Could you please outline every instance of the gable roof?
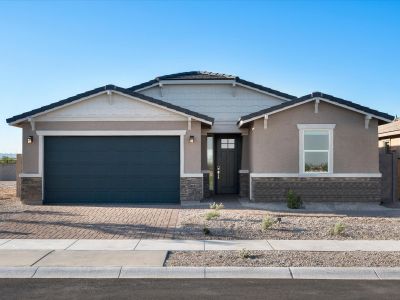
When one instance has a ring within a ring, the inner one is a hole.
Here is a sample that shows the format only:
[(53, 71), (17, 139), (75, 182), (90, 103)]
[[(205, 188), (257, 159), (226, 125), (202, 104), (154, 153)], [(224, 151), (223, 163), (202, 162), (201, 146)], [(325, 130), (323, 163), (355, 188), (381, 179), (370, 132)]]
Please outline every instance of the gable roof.
[(243, 116), (238, 120), (239, 127), (246, 123), (270, 114), (276, 113), (280, 111), (285, 110), (298, 105), (318, 99), (329, 103), (343, 107), (347, 109), (367, 114), (379, 120), (386, 122), (391, 122), (394, 118), (394, 116), (381, 112), (372, 109), (368, 107), (357, 104), (356, 103), (319, 92), (315, 92), (296, 99), (289, 102), (287, 102), (265, 109)]
[(138, 91), (152, 86), (159, 83), (164, 80), (216, 80), (220, 81), (223, 80), (235, 82), (246, 87), (254, 89), (289, 100), (295, 99), (298, 97), (291, 95), (287, 94), (252, 82), (248, 81), (242, 79), (237, 76), (224, 74), (220, 73), (216, 73), (205, 71), (191, 71), (187, 72), (183, 72), (160, 76), (152, 80), (133, 86), (127, 89), (134, 91)]
[(57, 108), (59, 108), (65, 105), (70, 104), (83, 98), (89, 97), (103, 92), (110, 91), (114, 91), (143, 100), (149, 103), (164, 107), (170, 110), (196, 118), (205, 123), (212, 125), (214, 121), (214, 118), (177, 106), (167, 102), (144, 95), (136, 92), (113, 85), (106, 85), (106, 86), (97, 88), (59, 101), (24, 113), (17, 115), (7, 119), (7, 123), (12, 124), (18, 123), (24, 121), (25, 119), (46, 113)]

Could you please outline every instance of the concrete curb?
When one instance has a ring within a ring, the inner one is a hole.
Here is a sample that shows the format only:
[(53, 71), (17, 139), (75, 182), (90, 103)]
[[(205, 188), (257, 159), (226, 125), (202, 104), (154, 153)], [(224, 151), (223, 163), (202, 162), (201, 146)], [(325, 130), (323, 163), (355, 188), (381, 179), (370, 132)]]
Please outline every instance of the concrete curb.
[(265, 279), (316, 279), (335, 280), (339, 279), (352, 280), (400, 280), (400, 267), (394, 268), (339, 268), (317, 267), (241, 267), (0, 267), (0, 278), (200, 278), (242, 278)]

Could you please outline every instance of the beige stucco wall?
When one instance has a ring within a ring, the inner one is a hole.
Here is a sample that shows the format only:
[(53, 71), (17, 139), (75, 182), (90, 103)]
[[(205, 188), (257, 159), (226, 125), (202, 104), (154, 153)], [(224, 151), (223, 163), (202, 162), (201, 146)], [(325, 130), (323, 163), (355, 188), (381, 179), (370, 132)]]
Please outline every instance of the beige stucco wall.
[(370, 121), (369, 129), (365, 129), (364, 115), (324, 102), (319, 103), (319, 113), (314, 113), (314, 103), (310, 102), (269, 116), (267, 129), (264, 129), (264, 119), (259, 119), (253, 122), (249, 137), (249, 155), (251, 172), (258, 173), (299, 173), (299, 131), (296, 124), (336, 124), (334, 131), (333, 173), (379, 173), (378, 140), (378, 122), (374, 119)]
[[(38, 151), (39, 139), (35, 132), (31, 130), (31, 125), (28, 123), (24, 123), (22, 126), (23, 133), (22, 134), (22, 152), (23, 156), (22, 163), (22, 173), (38, 173)], [(33, 136), (33, 143), (28, 145), (27, 140), (28, 136)]]
[(242, 135), (242, 144), (241, 163), (241, 170), (249, 170), (249, 136), (247, 135)]
[[(141, 122), (118, 122), (114, 121), (102, 122), (95, 121), (97, 122), (36, 122), (36, 130), (161, 130), (188, 130), (188, 121), (165, 121), (155, 122), (151, 121)], [(201, 173), (201, 123), (197, 121), (192, 121), (191, 130), (187, 132), (184, 139), (185, 163), (185, 173)], [(23, 173), (38, 173), (38, 143), (39, 139), (35, 132), (31, 131), (31, 125), (27, 123), (22, 125), (23, 131), (23, 138), (22, 142), (23, 146)], [(34, 138), (34, 144), (27, 144), (26, 140), (31, 134)], [(194, 143), (189, 143), (189, 136), (192, 135), (196, 138)]]

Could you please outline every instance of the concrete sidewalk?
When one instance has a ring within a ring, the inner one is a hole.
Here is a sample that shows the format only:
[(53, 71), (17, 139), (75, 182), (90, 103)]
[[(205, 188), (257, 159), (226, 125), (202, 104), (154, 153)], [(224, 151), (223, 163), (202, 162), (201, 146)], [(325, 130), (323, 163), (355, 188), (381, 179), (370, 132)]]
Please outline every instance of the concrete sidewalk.
[(28, 267), (32, 266), (37, 267), (123, 267), (121, 266), (130, 267), (163, 267), (167, 255), (167, 251), (154, 250), (148, 251), (142, 251), (138, 250), (132, 251), (109, 251), (99, 250), (95, 251), (89, 250), (81, 251), (83, 250), (0, 250), (0, 267)]
[(362, 280), (400, 280), (400, 268), (351, 268), (305, 267), (275, 268), (277, 267), (0, 267), (0, 278), (200, 278), (237, 278), (282, 279), (325, 279), (332, 280), (339, 279)]
[(154, 250), (163, 251), (205, 251), (210, 250), (214, 251), (247, 249), (248, 250), (262, 250), (266, 251), (279, 250), (308, 251), (400, 251), (400, 240), (151, 240), (147, 239), (117, 240), (76, 240), (72, 239), (66, 240), (61, 239), (57, 240), (23, 239), (14, 239), (10, 240), (0, 240), (0, 251), (5, 250), (65, 250), (72, 251), (76, 250), (97, 251)]

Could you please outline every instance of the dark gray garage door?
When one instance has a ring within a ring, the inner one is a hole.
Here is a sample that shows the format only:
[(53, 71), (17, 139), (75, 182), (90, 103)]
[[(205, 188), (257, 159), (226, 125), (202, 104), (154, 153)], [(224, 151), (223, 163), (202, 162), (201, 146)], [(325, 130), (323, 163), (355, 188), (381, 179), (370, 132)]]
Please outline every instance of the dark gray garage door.
[(179, 137), (150, 136), (142, 137), (127, 137), (117, 136), (109, 137), (45, 137), (44, 149), (45, 203), (179, 203), (180, 175), (180, 162)]

